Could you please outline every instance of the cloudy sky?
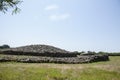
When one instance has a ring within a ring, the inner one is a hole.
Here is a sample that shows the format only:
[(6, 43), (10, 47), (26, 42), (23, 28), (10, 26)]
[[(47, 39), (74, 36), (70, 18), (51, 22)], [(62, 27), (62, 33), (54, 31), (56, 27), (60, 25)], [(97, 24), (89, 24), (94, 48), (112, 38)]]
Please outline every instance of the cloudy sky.
[(15, 15), (11, 15), (11, 14), (10, 10), (7, 14), (0, 12), (0, 45), (4, 44), (8, 44), (13, 47), (14, 47), (33, 44), (44, 44), (51, 45), (71, 51), (101, 51), (116, 52), (120, 52), (120, 0), (35, 0), (23, 0), (22, 4), (19, 5), (20, 9), (21, 7), (21, 12)]

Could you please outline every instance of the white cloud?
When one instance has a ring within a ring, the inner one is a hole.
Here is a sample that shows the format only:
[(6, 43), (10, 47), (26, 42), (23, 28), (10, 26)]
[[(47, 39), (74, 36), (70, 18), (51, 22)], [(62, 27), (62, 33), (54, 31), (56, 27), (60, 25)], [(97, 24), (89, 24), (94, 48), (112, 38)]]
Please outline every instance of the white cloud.
[(50, 5), (46, 7), (45, 6), (45, 10), (55, 10), (59, 8), (59, 6), (57, 5)]
[(69, 18), (70, 16), (70, 14), (62, 14), (58, 15), (53, 15), (49, 16), (50, 20), (56, 21), (59, 20), (64, 20)]

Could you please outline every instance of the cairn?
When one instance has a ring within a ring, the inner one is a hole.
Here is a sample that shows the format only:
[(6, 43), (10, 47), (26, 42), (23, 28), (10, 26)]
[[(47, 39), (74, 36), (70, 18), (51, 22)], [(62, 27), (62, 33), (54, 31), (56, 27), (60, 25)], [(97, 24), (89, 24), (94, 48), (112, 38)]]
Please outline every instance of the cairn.
[(52, 46), (46, 45), (28, 45), (30, 46), (25, 46), (14, 48), (5, 49), (1, 50), (2, 55), (3, 54), (12, 55), (18, 55), (31, 56), (33, 57), (18, 58), (19, 59), (15, 58), (9, 57), (0, 58), (0, 61), (13, 61), (22, 62), (37, 63), (67, 63), (71, 64), (72, 62), (72, 64), (81, 63), (87, 63), (101, 61), (105, 61), (109, 60), (109, 59), (108, 55), (98, 54), (80, 54), (76, 52), (70, 52), (63, 49), (57, 48)]

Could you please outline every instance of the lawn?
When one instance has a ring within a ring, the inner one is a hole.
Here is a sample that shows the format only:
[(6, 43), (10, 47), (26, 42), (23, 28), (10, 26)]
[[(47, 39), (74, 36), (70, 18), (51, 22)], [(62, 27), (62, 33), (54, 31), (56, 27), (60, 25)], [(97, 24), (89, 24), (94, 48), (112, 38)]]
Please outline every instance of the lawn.
[(120, 80), (120, 56), (113, 56), (115, 57), (110, 57), (110, 61), (102, 62), (98, 62), (86, 64), (62, 64), (46, 63), (25, 63), (9, 62), (4, 62), (0, 63), (0, 80)]

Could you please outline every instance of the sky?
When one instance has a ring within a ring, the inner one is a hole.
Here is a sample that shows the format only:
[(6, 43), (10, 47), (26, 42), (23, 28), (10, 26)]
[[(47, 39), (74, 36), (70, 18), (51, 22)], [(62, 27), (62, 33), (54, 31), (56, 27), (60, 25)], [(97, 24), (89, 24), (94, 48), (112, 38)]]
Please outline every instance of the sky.
[(0, 45), (7, 44), (11, 46), (11, 47), (15, 47), (34, 44), (41, 44), (50, 45), (64, 49), (70, 51), (97, 51), (116, 52), (120, 52), (120, 0), (36, 0), (38, 1), (32, 0), (23, 0), (23, 2), (22, 3), (18, 5), (21, 10), (18, 14), (11, 15), (11, 10), (10, 10), (5, 14), (1, 12), (0, 13)]

